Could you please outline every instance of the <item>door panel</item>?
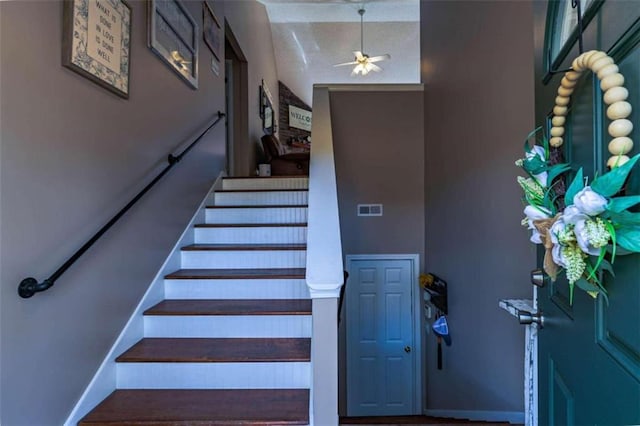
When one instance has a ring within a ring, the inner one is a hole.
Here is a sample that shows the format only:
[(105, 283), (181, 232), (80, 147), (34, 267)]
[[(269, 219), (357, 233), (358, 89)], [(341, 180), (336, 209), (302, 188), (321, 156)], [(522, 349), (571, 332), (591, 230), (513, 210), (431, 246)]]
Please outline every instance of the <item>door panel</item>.
[[(640, 255), (618, 256), (614, 264), (616, 278), (607, 277), (605, 283), (609, 294), (607, 303), (601, 296), (597, 301), (577, 288), (570, 306), (568, 282), (564, 276), (538, 291), (538, 308), (545, 316), (545, 327), (539, 331), (538, 353), (539, 425), (617, 425), (640, 424)], [(640, 25), (640, 1), (608, 1), (594, 3), (596, 9), (584, 30), (584, 50), (598, 49), (608, 52), (619, 66), (630, 94), (628, 101), (635, 107), (630, 119), (636, 125), (632, 135), (635, 145), (632, 155), (640, 152)], [(571, 162), (574, 174), (581, 166), (589, 179), (606, 171), (605, 164), (609, 155), (607, 147), (610, 138), (606, 129), (610, 122), (607, 118), (598, 79), (590, 72), (585, 72), (572, 96), (566, 123), (565, 143), (556, 154)], [(551, 75), (547, 72), (549, 53), (545, 40), (553, 40), (554, 32), (546, 23), (552, 22), (555, 7), (566, 7), (566, 2), (534, 2), (536, 21), (536, 123), (548, 123), (562, 73)], [(580, 53), (574, 41), (572, 45), (555, 49), (569, 54), (555, 64), (562, 69), (569, 68), (573, 59)], [(626, 187), (627, 194), (640, 194), (640, 168), (636, 167)], [(542, 252), (537, 263), (542, 264)]]
[(414, 397), (417, 375), (414, 370), (415, 361), (412, 298), (412, 293), (415, 281), (412, 260), (352, 260), (349, 264), (349, 284), (346, 297), (347, 323), (347, 395), (348, 415), (354, 416), (375, 415), (405, 415), (414, 414)]

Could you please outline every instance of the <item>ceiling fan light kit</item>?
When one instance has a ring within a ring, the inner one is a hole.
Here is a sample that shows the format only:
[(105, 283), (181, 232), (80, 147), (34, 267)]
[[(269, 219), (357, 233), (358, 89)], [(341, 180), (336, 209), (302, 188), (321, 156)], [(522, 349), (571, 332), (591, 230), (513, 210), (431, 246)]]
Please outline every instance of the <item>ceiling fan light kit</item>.
[(372, 71), (379, 72), (383, 69), (374, 63), (377, 62), (390, 59), (390, 55), (386, 54), (372, 57), (364, 53), (363, 17), (365, 12), (365, 8), (362, 8), (357, 11), (360, 16), (361, 44), (361, 50), (353, 52), (355, 56), (354, 61), (337, 64), (333, 65), (336, 67), (341, 66), (355, 65), (355, 66), (351, 73), (351, 77), (360, 74), (364, 76), (368, 74)]

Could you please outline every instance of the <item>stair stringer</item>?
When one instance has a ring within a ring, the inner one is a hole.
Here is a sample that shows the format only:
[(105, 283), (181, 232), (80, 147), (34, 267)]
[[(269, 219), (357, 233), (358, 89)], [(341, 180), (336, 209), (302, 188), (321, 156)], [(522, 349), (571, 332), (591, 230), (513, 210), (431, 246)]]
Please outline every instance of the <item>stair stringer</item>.
[(65, 421), (64, 426), (75, 426), (88, 413), (116, 389), (117, 376), (115, 359), (122, 353), (144, 337), (144, 320), (143, 315), (144, 311), (165, 299), (164, 288), (164, 276), (181, 267), (181, 247), (194, 243), (195, 237), (194, 224), (204, 222), (206, 206), (213, 203), (213, 195), (216, 189), (221, 189), (224, 172), (221, 172), (198, 207), (195, 213), (176, 242), (163, 264), (160, 268), (124, 327), (122, 331), (105, 357), (89, 384)]

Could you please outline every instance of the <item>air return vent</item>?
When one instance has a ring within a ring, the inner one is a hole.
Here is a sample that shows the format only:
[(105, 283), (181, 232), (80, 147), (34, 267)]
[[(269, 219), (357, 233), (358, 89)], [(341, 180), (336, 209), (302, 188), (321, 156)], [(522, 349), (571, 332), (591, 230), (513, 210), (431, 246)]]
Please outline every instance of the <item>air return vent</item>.
[(357, 208), (357, 212), (358, 216), (383, 216), (383, 204), (358, 204)]

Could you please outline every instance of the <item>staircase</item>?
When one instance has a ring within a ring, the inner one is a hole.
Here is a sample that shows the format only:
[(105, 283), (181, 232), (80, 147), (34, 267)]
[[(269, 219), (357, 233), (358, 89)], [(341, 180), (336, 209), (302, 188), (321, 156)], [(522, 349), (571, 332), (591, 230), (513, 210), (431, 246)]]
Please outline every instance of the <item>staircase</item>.
[(116, 390), (80, 421), (80, 425), (240, 425), (310, 425), (311, 349), (311, 302), (305, 281), (308, 178), (274, 178), (224, 178), (221, 190), (214, 193), (214, 205), (206, 207), (205, 223), (194, 225), (194, 243), (181, 249), (181, 269), (166, 276), (164, 283), (165, 300), (144, 312), (144, 338), (116, 358)]

